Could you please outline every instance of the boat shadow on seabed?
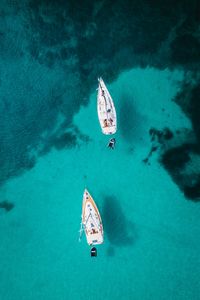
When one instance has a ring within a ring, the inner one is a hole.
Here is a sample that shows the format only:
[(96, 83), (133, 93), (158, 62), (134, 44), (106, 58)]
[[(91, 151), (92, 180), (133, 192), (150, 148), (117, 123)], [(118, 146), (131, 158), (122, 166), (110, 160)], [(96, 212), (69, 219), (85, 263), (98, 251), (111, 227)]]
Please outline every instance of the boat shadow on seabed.
[[(115, 246), (120, 247), (129, 246), (133, 245), (137, 237), (137, 234), (135, 229), (135, 225), (131, 222), (127, 220), (118, 201), (117, 201), (116, 197), (112, 196), (107, 196), (103, 198), (105, 199), (104, 200), (102, 212), (102, 217), (104, 221), (104, 230), (111, 245), (111, 246)], [(114, 250), (109, 247), (109, 256), (114, 254)], [(112, 214), (109, 213), (112, 211)]]

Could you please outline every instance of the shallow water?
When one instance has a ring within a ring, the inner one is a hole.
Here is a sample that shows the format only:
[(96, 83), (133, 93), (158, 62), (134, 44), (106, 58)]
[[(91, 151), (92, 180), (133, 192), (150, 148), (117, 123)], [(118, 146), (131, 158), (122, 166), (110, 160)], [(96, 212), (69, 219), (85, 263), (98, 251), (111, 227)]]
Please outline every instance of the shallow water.
[[(193, 51), (194, 62), (190, 57), (190, 52), (186, 52), (187, 62), (183, 62), (183, 55), (175, 61), (178, 42), (172, 33), (177, 30), (178, 37), (183, 26), (181, 13), (175, 17), (174, 13), (167, 12), (159, 1), (149, 15), (144, 3), (135, 7), (135, 19), (121, 1), (112, 6), (115, 13), (109, 20), (109, 25), (104, 21), (100, 28), (99, 19), (103, 13), (107, 16), (111, 7), (110, 2), (97, 2), (93, 5), (85, 5), (77, 14), (78, 5), (59, 1), (56, 7), (50, 2), (27, 1), (19, 5), (12, 3), (1, 5), (2, 43), (0, 65), (1, 69), (0, 104), (1, 113), (0, 228), (1, 239), (0, 248), (1, 266), (0, 279), (0, 294), (2, 300), (63, 299), (199, 299), (200, 249), (198, 238), (200, 234), (199, 199), (197, 188), (200, 171), (196, 115), (192, 113), (193, 95), (199, 79), (196, 69), (198, 63)], [(105, 242), (98, 247), (98, 258), (92, 258), (85, 237), (78, 243), (83, 191), (86, 186), (97, 203), (103, 221)], [(97, 117), (96, 98), (97, 78), (102, 75), (114, 100), (117, 112), (118, 126), (116, 147), (113, 151), (107, 148), (109, 137), (102, 135)], [(173, 135), (170, 139), (160, 138), (152, 143), (149, 131), (152, 127), (162, 133), (164, 128), (168, 128)], [(157, 16), (157, 22), (164, 20), (163, 27), (155, 30), (155, 35), (147, 38), (147, 33)], [(110, 47), (98, 44), (98, 34), (102, 38), (110, 36)], [(173, 40), (175, 45), (171, 58), (167, 52)], [(181, 160), (167, 155), (172, 148)], [(141, 23), (141, 32), (145, 45), (136, 29)], [(192, 189), (193, 197), (185, 191), (188, 186)], [(153, 144), (157, 148), (148, 157)], [(195, 34), (196, 28), (194, 22), (192, 29)], [(192, 13), (186, 5), (185, 11)], [(147, 24), (142, 22), (145, 16)], [(187, 149), (181, 149), (187, 144)]]

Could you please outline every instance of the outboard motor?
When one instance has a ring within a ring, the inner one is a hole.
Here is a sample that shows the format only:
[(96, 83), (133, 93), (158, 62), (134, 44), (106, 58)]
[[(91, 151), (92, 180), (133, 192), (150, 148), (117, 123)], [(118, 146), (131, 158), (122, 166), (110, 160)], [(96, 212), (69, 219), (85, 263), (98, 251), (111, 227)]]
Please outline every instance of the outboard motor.
[(91, 250), (91, 257), (97, 257), (97, 249), (94, 247), (92, 247)]

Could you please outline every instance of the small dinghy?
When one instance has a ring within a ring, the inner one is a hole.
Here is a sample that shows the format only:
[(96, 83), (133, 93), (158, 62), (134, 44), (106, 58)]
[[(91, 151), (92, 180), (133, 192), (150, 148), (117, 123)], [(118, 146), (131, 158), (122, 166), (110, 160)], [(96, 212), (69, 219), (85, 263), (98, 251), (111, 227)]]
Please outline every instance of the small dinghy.
[(91, 252), (91, 256), (97, 256), (97, 251), (95, 247), (92, 247), (95, 245), (104, 243), (103, 242), (103, 229), (101, 217), (97, 207), (93, 199), (87, 190), (86, 188), (83, 195), (82, 212), (82, 217), (80, 233), (80, 240), (81, 238), (82, 232), (84, 231), (86, 236), (87, 242), (91, 247), (92, 245)]
[(114, 134), (116, 133), (117, 127), (117, 121), (116, 112), (113, 100), (102, 78), (97, 79), (99, 82), (97, 98), (97, 108), (98, 116), (100, 124), (103, 134), (109, 135)]
[(109, 141), (108, 145), (107, 146), (108, 148), (113, 149), (115, 148), (116, 140), (115, 138), (111, 138)]

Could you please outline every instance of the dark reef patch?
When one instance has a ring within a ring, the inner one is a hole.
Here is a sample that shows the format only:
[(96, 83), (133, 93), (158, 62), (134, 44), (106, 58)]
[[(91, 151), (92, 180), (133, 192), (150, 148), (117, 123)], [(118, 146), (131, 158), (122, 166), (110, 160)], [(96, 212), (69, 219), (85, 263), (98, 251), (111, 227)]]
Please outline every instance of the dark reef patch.
[(192, 63), (192, 64), (196, 63), (200, 63), (200, 54), (199, 56), (200, 50), (200, 43), (197, 38), (189, 34), (186, 34), (179, 36), (171, 43), (172, 57), (172, 61), (174, 61), (174, 62), (182, 65)]
[(200, 117), (200, 73), (197, 72), (191, 73), (188, 72), (188, 75), (182, 83), (181, 85), (181, 89), (174, 99), (175, 102), (179, 105), (180, 105), (185, 114), (191, 119), (192, 124), (195, 135), (196, 135), (197, 143), (200, 147), (200, 121), (199, 123)]
[(75, 146), (77, 142), (76, 136), (72, 133), (63, 133), (63, 134), (57, 137), (53, 138), (53, 141), (52, 142), (57, 150), (60, 150), (64, 148), (65, 147), (70, 147), (70, 148)]
[[(84, 4), (79, 1), (75, 2), (71, 0), (67, 2), (61, 1), (56, 2), (43, 0), (37, 1), (32, 0), (29, 5), (28, 31), (32, 30), (35, 34), (32, 37), (30, 43), (33, 45), (29, 48), (35, 48), (35, 45), (40, 45), (40, 55), (42, 52), (43, 62), (45, 63), (46, 50), (52, 48), (56, 51), (62, 53), (62, 58), (66, 59), (67, 49), (72, 46), (71, 37), (77, 39), (74, 48), (80, 64), (80, 72), (86, 73), (91, 78), (101, 73), (101, 75), (108, 74), (110, 79), (122, 70), (137, 65), (143, 67), (150, 65), (163, 69), (167, 64), (173, 68), (173, 64), (182, 64), (185, 66), (197, 61), (198, 57), (199, 42), (197, 31), (199, 18), (197, 18), (199, 6), (196, 0), (183, 2), (181, 0), (173, 1), (169, 0), (165, 2), (157, 0), (152, 5), (152, 1), (142, 1), (139, 3), (135, 0), (131, 1), (127, 0), (107, 1), (100, 3), (88, 1), (84, 1)], [(176, 34), (171, 36), (171, 56), (159, 52), (162, 44), (169, 39), (170, 33), (175, 30)], [(184, 43), (188, 43), (191, 47), (185, 47)], [(157, 56), (165, 55), (162, 60)], [(123, 53), (126, 54), (119, 60)], [(109, 39), (109, 47), (106, 45)], [(59, 54), (55, 61), (59, 60)], [(65, 49), (64, 54), (61, 49)], [(102, 65), (106, 66), (102, 70)]]
[[(200, 201), (200, 171), (196, 170), (196, 166), (195, 161), (191, 162), (191, 155), (194, 154), (198, 157), (199, 151), (197, 144), (182, 144), (181, 146), (170, 149), (165, 152), (162, 156), (160, 162), (169, 173), (174, 181), (179, 187), (183, 192), (187, 199), (197, 202)], [(193, 170), (188, 175), (187, 168), (188, 164), (193, 165)]]
[(151, 138), (151, 141), (152, 145), (148, 154), (147, 157), (142, 160), (144, 163), (150, 165), (150, 159), (154, 152), (155, 152), (163, 146), (164, 146), (167, 141), (171, 140), (174, 136), (173, 132), (168, 128), (164, 128), (163, 130), (159, 130), (155, 128), (150, 128), (149, 130), (149, 134)]
[[(200, 149), (200, 82), (198, 82), (197, 86), (192, 90), (191, 99), (188, 110), (189, 114), (191, 117), (191, 119), (194, 131), (196, 135), (196, 137), (198, 141), (199, 147), (199, 151)], [(200, 151), (199, 152), (200, 154)]]
[[(121, 207), (118, 200), (113, 196), (108, 196), (104, 198), (104, 200), (102, 214), (102, 215), (104, 222), (104, 230), (111, 244), (115, 246), (119, 246), (119, 247), (132, 245), (135, 241), (137, 236), (136, 237), (136, 233), (134, 225), (126, 220)], [(112, 214), (110, 213), (112, 210)]]
[[(196, 183), (190, 186), (189, 185), (185, 185), (183, 188), (184, 193), (187, 198), (190, 199), (195, 202), (199, 202), (200, 200), (200, 175), (199, 173), (198, 180), (195, 182)], [(191, 177), (191, 182), (192, 180), (192, 175)]]
[(166, 140), (169, 140), (173, 138), (173, 136), (174, 136), (172, 131), (168, 128), (164, 128), (162, 131), (155, 128), (150, 128), (149, 130), (149, 134), (151, 137), (151, 142), (155, 142), (155, 141), (159, 143), (159, 144), (163, 144)]
[(89, 136), (82, 134), (78, 127), (66, 125), (64, 121), (55, 133), (47, 137), (45, 143), (40, 147), (40, 151), (37, 153), (40, 155), (44, 155), (49, 152), (53, 147), (57, 150), (59, 150), (68, 149), (76, 147), (80, 147), (81, 144), (90, 142), (91, 141), (89, 137)]
[(7, 212), (11, 211), (14, 207), (14, 204), (6, 200), (2, 201), (0, 201), (0, 209), (3, 209)]
[[(196, 140), (190, 131), (190, 139), (188, 139), (188, 133), (186, 130), (184, 139), (179, 141), (180, 135), (183, 139), (184, 130), (179, 130), (174, 133), (166, 127), (164, 130), (159, 130), (152, 128), (148, 131), (151, 137), (151, 141), (152, 145), (148, 155), (143, 161), (143, 162), (150, 165), (150, 159), (153, 153), (158, 150), (160, 156), (159, 160), (161, 164), (167, 171), (170, 175), (173, 181), (176, 183), (187, 199), (197, 202), (200, 201), (200, 170), (199, 157), (200, 153), (199, 142), (197, 138)], [(190, 104), (193, 102), (189, 102)], [(196, 117), (196, 111), (195, 114)], [(198, 127), (198, 121), (197, 124)]]
[[(185, 114), (190, 118), (192, 125), (193, 129), (193, 133), (195, 138), (193, 142), (187, 141), (183, 142), (179, 147), (175, 147), (172, 149), (170, 149), (163, 154), (161, 161), (162, 164), (167, 170), (175, 182), (184, 193), (187, 199), (197, 202), (200, 201), (200, 169), (198, 161), (200, 156), (200, 85), (199, 74), (195, 72), (196, 73), (190, 73), (186, 76), (185, 80), (182, 84), (182, 88), (175, 98), (174, 101), (178, 103), (182, 108)], [(187, 174), (187, 164), (190, 164), (190, 175)], [(191, 157), (193, 157), (193, 153), (195, 156), (192, 162), (192, 168), (191, 165)]]
[(185, 165), (189, 162), (190, 158), (189, 154), (192, 146), (184, 144), (179, 147), (173, 148), (166, 151), (162, 157), (162, 163), (168, 171), (175, 173), (181, 169), (183, 169)]

